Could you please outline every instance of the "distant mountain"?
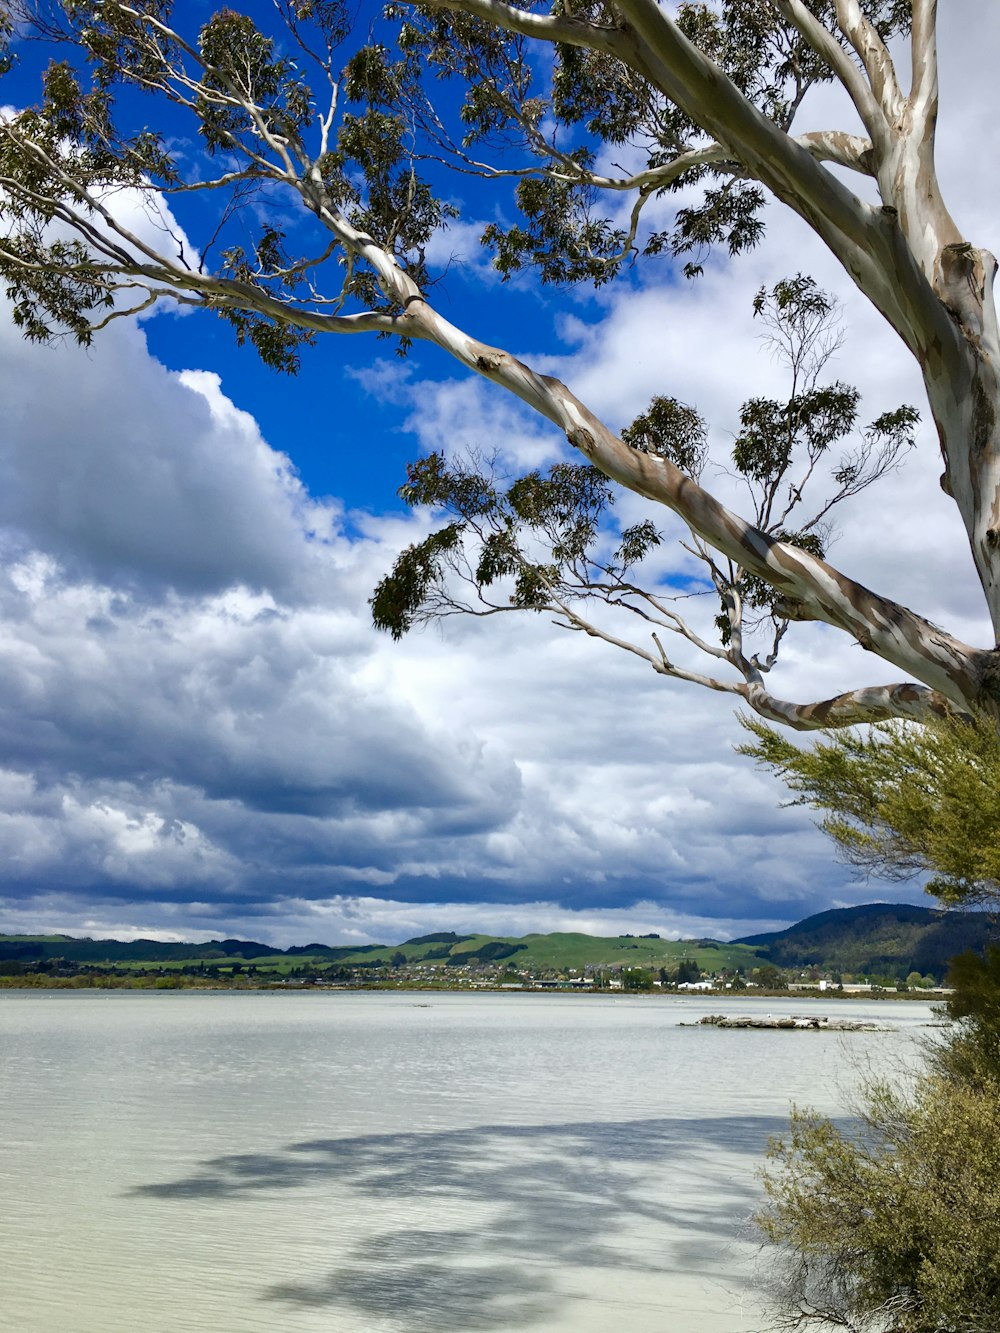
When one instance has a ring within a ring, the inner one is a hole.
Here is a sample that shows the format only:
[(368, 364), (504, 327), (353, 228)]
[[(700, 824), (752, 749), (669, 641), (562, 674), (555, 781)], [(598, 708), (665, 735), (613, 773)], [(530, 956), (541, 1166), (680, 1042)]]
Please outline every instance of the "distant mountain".
[(942, 977), (952, 956), (970, 949), (981, 951), (988, 940), (1000, 940), (996, 918), (984, 912), (938, 910), (907, 904), (876, 903), (818, 913), (783, 931), (745, 937), (738, 942), (756, 949), (777, 966), (785, 968), (813, 966), (843, 972), (904, 975), (913, 970)]
[(195, 943), (167, 943), (146, 939), (130, 941), (70, 937), (65, 935), (37, 936), (0, 935), (0, 962), (64, 959), (72, 963), (100, 964), (123, 963), (184, 963), (197, 962), (222, 964), (270, 962), (283, 959), (298, 962), (304, 959), (334, 963), (346, 959), (362, 961), (366, 955), (384, 953), (387, 946), (379, 945), (334, 947), (320, 944), (297, 946), (284, 950), (260, 942), (229, 939)]

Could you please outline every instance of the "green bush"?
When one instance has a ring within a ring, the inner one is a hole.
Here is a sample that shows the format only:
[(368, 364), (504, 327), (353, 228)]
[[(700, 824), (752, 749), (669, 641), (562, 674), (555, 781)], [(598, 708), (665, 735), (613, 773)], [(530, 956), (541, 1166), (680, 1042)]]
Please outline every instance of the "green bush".
[(956, 1024), (944, 1041), (928, 1046), (925, 1067), (907, 1082), (870, 1081), (861, 1092), (856, 1123), (848, 1130), (810, 1111), (795, 1110), (787, 1136), (772, 1143), (763, 1179), (767, 1202), (755, 1218), (767, 1241), (777, 1247), (774, 1293), (778, 1329), (839, 1328), (854, 1333), (995, 1333), (1000, 1327), (1000, 950), (990, 948), (985, 959), (970, 954), (956, 960), (950, 978), (957, 990), (947, 1006)]

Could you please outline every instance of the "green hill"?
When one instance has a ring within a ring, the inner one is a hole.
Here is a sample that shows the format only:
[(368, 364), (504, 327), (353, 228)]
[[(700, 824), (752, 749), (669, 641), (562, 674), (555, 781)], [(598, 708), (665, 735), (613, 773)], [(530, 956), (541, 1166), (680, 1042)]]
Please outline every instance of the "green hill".
[(913, 970), (941, 977), (952, 957), (969, 949), (980, 951), (988, 940), (998, 938), (995, 918), (984, 912), (945, 911), (904, 904), (879, 903), (822, 912), (808, 918), (783, 931), (745, 937), (740, 943), (760, 951), (767, 960), (782, 968), (814, 966), (843, 972), (904, 974)]
[(198, 944), (82, 939), (61, 935), (0, 935), (0, 964), (16, 964), (18, 971), (59, 958), (72, 965), (133, 969), (218, 968), (221, 972), (253, 966), (258, 973), (285, 973), (313, 964), (317, 967), (371, 968), (503, 964), (515, 970), (540, 972), (615, 966), (676, 969), (682, 959), (691, 959), (705, 972), (741, 968), (747, 971), (767, 961), (787, 970), (814, 966), (826, 971), (903, 976), (914, 970), (942, 977), (951, 957), (969, 948), (980, 950), (993, 933), (993, 920), (986, 913), (941, 911), (912, 905), (880, 903), (819, 913), (781, 932), (753, 935), (728, 944), (710, 939), (668, 941), (656, 935), (599, 937), (578, 933), (556, 933), (506, 937), (438, 931), (396, 944), (329, 946), (318, 943), (281, 950), (259, 942), (224, 939)]
[(560, 970), (590, 966), (676, 966), (681, 959), (692, 959), (707, 971), (725, 967), (754, 967), (761, 959), (752, 947), (708, 940), (670, 941), (654, 936), (595, 937), (577, 933), (534, 934), (523, 937), (499, 937), (438, 932), (398, 944), (336, 947), (314, 944), (281, 950), (257, 942), (228, 939), (200, 944), (166, 943), (140, 939), (130, 942), (73, 938), (65, 935), (37, 936), (0, 935), (0, 960), (28, 964), (34, 961), (62, 959), (71, 964), (178, 967), (201, 963), (226, 968), (234, 964), (252, 964), (260, 970), (286, 971), (314, 961), (317, 965), (371, 966), (435, 964), (449, 966), (506, 962), (523, 969)]

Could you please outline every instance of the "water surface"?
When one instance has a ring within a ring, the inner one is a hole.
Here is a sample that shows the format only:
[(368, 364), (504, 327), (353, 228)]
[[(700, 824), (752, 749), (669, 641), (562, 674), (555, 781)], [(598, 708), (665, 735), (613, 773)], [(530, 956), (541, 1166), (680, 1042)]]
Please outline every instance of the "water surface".
[[(0, 1240), (6, 1326), (17, 1333), (213, 1333), (227, 1329), (292, 1333), (571, 1333), (750, 1333), (763, 1327), (754, 1291), (755, 1244), (745, 1223), (760, 1194), (754, 1177), (770, 1135), (782, 1132), (791, 1100), (840, 1115), (862, 1068), (913, 1059), (913, 1035), (931, 1014), (922, 1003), (751, 1000), (492, 994), (0, 991)], [(820, 1012), (892, 1023), (890, 1033), (752, 1032), (677, 1026), (720, 1012)]]

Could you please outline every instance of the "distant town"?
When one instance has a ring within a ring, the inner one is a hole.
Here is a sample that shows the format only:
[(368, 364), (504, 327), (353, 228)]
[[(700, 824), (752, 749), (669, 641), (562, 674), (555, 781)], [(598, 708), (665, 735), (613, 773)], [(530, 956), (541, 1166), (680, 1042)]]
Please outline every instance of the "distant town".
[(903, 904), (869, 904), (817, 914), (785, 930), (733, 941), (664, 939), (657, 933), (600, 937), (570, 933), (505, 937), (438, 932), (391, 945), (331, 946), (318, 943), (281, 949), (261, 942), (233, 939), (194, 943), (79, 938), (66, 935), (0, 935), (0, 987), (137, 989), (252, 988), (289, 990), (398, 989), (597, 992), (661, 994), (805, 992), (829, 996), (874, 995), (933, 995), (946, 989), (949, 959), (968, 949), (980, 949), (994, 929), (986, 913), (944, 911)]

